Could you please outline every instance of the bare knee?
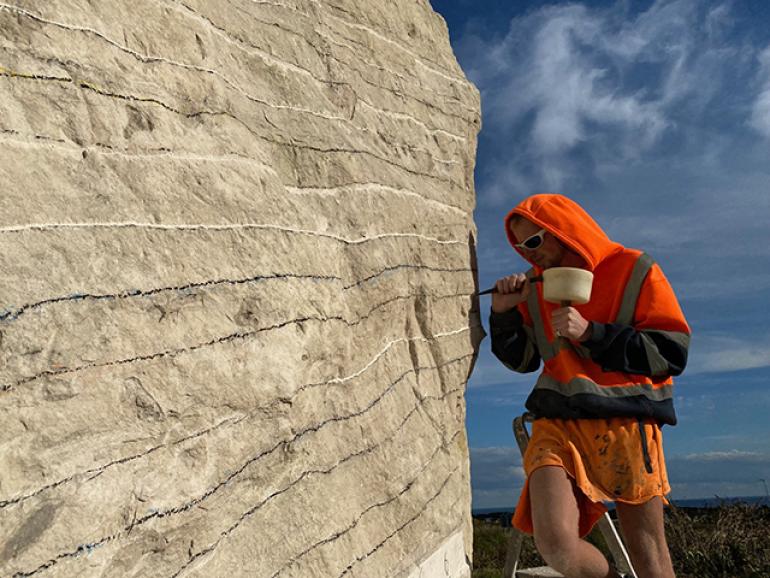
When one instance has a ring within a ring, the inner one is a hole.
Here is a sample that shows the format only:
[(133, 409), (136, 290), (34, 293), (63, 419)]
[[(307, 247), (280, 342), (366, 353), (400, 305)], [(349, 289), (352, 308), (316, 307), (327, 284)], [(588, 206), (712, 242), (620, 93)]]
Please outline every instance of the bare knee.
[(571, 532), (564, 529), (554, 528), (550, 528), (544, 531), (535, 532), (534, 538), (537, 549), (542, 557), (548, 565), (559, 572), (564, 573), (574, 565), (577, 554), (579, 538)]

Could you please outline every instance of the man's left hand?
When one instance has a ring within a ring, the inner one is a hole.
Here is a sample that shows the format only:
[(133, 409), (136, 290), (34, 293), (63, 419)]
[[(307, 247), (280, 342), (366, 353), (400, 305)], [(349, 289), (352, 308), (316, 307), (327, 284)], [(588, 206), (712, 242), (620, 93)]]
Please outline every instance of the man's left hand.
[(554, 330), (559, 335), (571, 340), (580, 341), (584, 341), (591, 337), (591, 323), (584, 318), (574, 307), (563, 307), (552, 311), (551, 323)]

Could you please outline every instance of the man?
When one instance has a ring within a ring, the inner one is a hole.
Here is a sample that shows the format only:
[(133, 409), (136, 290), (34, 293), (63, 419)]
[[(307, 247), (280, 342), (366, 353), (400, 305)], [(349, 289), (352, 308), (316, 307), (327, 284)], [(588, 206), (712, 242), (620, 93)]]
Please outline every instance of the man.
[[(611, 241), (594, 220), (575, 202), (561, 195), (536, 195), (524, 200), (505, 217), (505, 229), (510, 243), (534, 269), (497, 280), (490, 318), (493, 353), (512, 370), (528, 373), (544, 367), (525, 405), (536, 417), (523, 465), (528, 476), (512, 521), (517, 528), (534, 535), (537, 548), (549, 566), (570, 578), (615, 578), (619, 575), (598, 550), (582, 539), (606, 510), (602, 502), (614, 501), (631, 559), (639, 578), (675, 578), (664, 534), (663, 507), (669, 489), (659, 426), (676, 423), (670, 377), (682, 373), (686, 363), (690, 331), (671, 288), (659, 267), (647, 255)], [(594, 275), (591, 300), (586, 304), (567, 307), (543, 301), (541, 284), (528, 280), (557, 265), (591, 270)]]

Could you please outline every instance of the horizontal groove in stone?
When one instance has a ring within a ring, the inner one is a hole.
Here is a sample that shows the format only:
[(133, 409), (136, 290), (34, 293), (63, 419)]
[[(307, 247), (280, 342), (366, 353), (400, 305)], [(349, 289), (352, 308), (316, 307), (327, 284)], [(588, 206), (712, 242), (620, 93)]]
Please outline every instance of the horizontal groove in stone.
[(271, 224), (257, 223), (211, 224), (198, 223), (186, 224), (164, 224), (144, 222), (110, 222), (104, 223), (92, 222), (90, 223), (36, 223), (21, 225), (0, 227), (0, 234), (4, 233), (9, 234), (20, 233), (88, 229), (147, 229), (167, 231), (208, 231), (212, 232), (242, 230), (271, 230), (293, 234), (314, 236), (332, 239), (348, 245), (356, 245), (381, 239), (394, 238), (414, 238), (442, 245), (466, 245), (468, 240), (444, 240), (415, 233), (383, 233), (365, 237), (353, 238), (353, 239), (318, 231), (299, 229)]
[[(373, 400), (363, 408), (342, 417), (336, 416), (298, 432), (290, 439), (280, 441), (267, 450), (263, 451), (249, 459), (244, 464), (202, 495), (180, 506), (162, 511), (157, 511), (135, 520), (127, 526), (88, 544), (83, 544), (70, 551), (61, 553), (32, 570), (14, 573), (14, 578), (24, 578), (50, 568), (64, 559), (77, 557), (86, 551), (90, 552), (111, 542), (129, 534), (134, 528), (157, 518), (163, 518), (186, 511), (207, 499), (227, 485), (251, 465), (260, 459), (312, 432), (316, 432), (331, 423), (352, 419), (365, 414), (374, 407), (403, 380), (409, 375), (424, 370), (436, 369), (440, 367), (459, 362), (474, 356), (474, 353), (456, 358), (435, 366), (412, 368), (404, 372)], [(279, 494), (275, 493), (241, 517), (250, 515), (270, 499)]]
[[(278, 578), (283, 571), (294, 565), (301, 559), (309, 554), (314, 550), (338, 539), (354, 529), (368, 512), (387, 505), (398, 499), (409, 490), (433, 461), (440, 450), (446, 451), (453, 444), (455, 439), (465, 430), (459, 429), (444, 443), (438, 446), (433, 453), (402, 490), (390, 498), (371, 505), (362, 511), (354, 521), (342, 530), (334, 532), (322, 540), (316, 542), (290, 559), (278, 570), (269, 578)], [(409, 413), (398, 429), (401, 429), (408, 418), (422, 406), (422, 400)], [(444, 395), (437, 399), (442, 399), (454, 393), (464, 391), (464, 388), (458, 388), (446, 392)]]
[[(205, 435), (214, 430), (227, 425), (234, 425), (249, 417), (243, 414), (242, 416), (227, 418), (212, 426), (203, 430), (187, 435), (172, 442), (157, 445), (139, 453), (112, 460), (107, 463), (76, 473), (36, 489), (28, 493), (18, 497), (0, 501), (0, 509), (21, 503), (42, 493), (66, 484), (78, 478), (103, 472), (111, 468), (143, 458), (163, 448), (180, 444)], [(84, 483), (97, 477), (93, 476), (83, 482)]]
[[(256, 166), (279, 180), (278, 175), (273, 167), (255, 158), (234, 152), (214, 154), (206, 154), (175, 150), (167, 147), (159, 147), (151, 149), (129, 149), (125, 147), (120, 148), (102, 143), (96, 143), (81, 145), (59, 138), (40, 134), (24, 134), (14, 129), (0, 128), (0, 134), (11, 135), (27, 139), (6, 139), (5, 142), (25, 146), (44, 148), (47, 153), (52, 143), (79, 157), (84, 152), (125, 158), (131, 160), (167, 160), (197, 163), (207, 162), (216, 163), (242, 163)], [(415, 199), (420, 202), (432, 205), (441, 210), (449, 210), (467, 218), (471, 216), (469, 212), (455, 205), (427, 197), (409, 189), (393, 187), (382, 183), (372, 182), (356, 182), (330, 187), (299, 187), (284, 185), (284, 190), (290, 193), (300, 195), (336, 195), (342, 192), (349, 192), (388, 195), (393, 194)]]
[[(223, 426), (229, 427), (268, 411), (278, 405), (287, 401), (292, 401), (301, 393), (307, 390), (329, 385), (339, 385), (361, 376), (389, 351), (392, 346), (406, 340), (402, 339), (390, 343), (384, 348), (362, 368), (348, 376), (320, 382), (311, 382), (298, 386), (289, 399), (277, 399), (265, 406), (257, 407), (245, 416), (224, 421), (211, 428), (207, 428), (204, 433)], [(23, 496), (0, 501), (0, 509), (23, 501), (48, 488), (57, 487), (79, 476), (90, 473), (96, 473), (114, 465), (121, 464), (149, 454), (170, 444), (163, 444), (135, 455), (116, 459), (105, 465), (98, 466), (85, 471), (73, 474), (64, 479), (54, 482)], [(439, 369), (470, 358), (476, 354), (469, 354), (445, 362), (435, 366), (417, 367), (402, 374), (399, 379), (403, 379), (406, 375), (428, 369)], [(427, 338), (418, 337), (413, 340), (432, 341)], [(191, 439), (200, 435), (196, 433), (183, 440)], [(176, 441), (170, 445), (176, 445)]]
[(452, 188), (459, 189), (464, 188), (451, 179), (441, 177), (434, 174), (417, 170), (406, 166), (386, 157), (381, 156), (369, 150), (339, 147), (325, 147), (303, 143), (291, 140), (287, 141), (270, 138), (258, 132), (242, 119), (229, 111), (204, 109), (186, 112), (175, 107), (155, 97), (147, 97), (105, 90), (87, 81), (70, 77), (44, 76), (24, 72), (10, 71), (0, 68), (0, 77), (17, 78), (42, 82), (54, 82), (72, 86), (92, 92), (101, 96), (125, 101), (156, 105), (166, 110), (189, 119), (205, 116), (221, 116), (230, 118), (238, 123), (251, 133), (255, 138), (273, 145), (294, 150), (301, 150), (324, 155), (346, 154), (353, 155), (362, 155), (384, 163), (406, 173), (444, 183)]
[[(183, 354), (238, 340), (245, 340), (261, 333), (280, 329), (287, 326), (300, 324), (312, 321), (324, 323), (330, 321), (347, 322), (342, 316), (332, 316), (330, 317), (305, 317), (287, 320), (254, 330), (248, 331), (238, 331), (203, 342), (185, 347), (175, 348), (137, 356), (96, 363), (92, 363), (43, 371), (34, 375), (24, 377), (13, 382), (0, 385), (0, 392), (6, 392), (41, 378), (75, 373), (90, 369), (123, 365), (163, 358), (173, 358)], [(434, 335), (433, 337), (440, 337), (468, 331), (474, 326), (467, 326), (452, 332)]]
[[(15, 308), (6, 308), (0, 315), (0, 322), (9, 322), (14, 321), (29, 311), (61, 302), (80, 301), (121, 300), (142, 297), (148, 297), (158, 294), (170, 292), (188, 292), (204, 288), (228, 285), (232, 286), (255, 283), (291, 279), (303, 279), (311, 281), (329, 281), (341, 283), (343, 279), (338, 276), (306, 274), (280, 273), (272, 275), (264, 275), (235, 279), (219, 279), (194, 282), (182, 285), (152, 288), (143, 290), (139, 289), (126, 290), (117, 293), (101, 294), (96, 294), (84, 292), (63, 296), (57, 296), (31, 303), (25, 304)], [(381, 276), (395, 271), (412, 270), (417, 270), (446, 273), (477, 273), (471, 268), (439, 268), (422, 265), (402, 264), (387, 268), (349, 285), (343, 286), (340, 290), (349, 291)], [(459, 293), (450, 296), (463, 296), (467, 294)]]
[[(344, 463), (370, 453), (395, 437), (404, 426), (409, 417), (423, 406), (423, 401), (418, 402), (401, 423), (387, 438), (365, 449), (346, 457), (330, 468), (323, 470), (312, 470), (304, 472), (301, 476), (282, 489), (275, 492), (259, 503), (245, 512), (238, 520), (222, 533), (216, 542), (197, 552), (188, 561), (173, 577), (178, 576), (197, 559), (211, 553), (218, 547), (222, 540), (235, 530), (240, 524), (268, 502), (296, 486), (308, 476), (314, 474), (327, 475)], [(444, 443), (439, 444), (417, 474), (395, 495), (386, 500), (371, 505), (361, 512), (353, 523), (343, 531), (335, 534), (334, 540), (352, 530), (369, 511), (384, 506), (398, 499), (412, 487), (440, 451), (447, 451), (458, 435), (462, 433), (462, 429), (456, 431), (452, 437)], [(331, 541), (328, 537), (286, 564), (287, 566), (308, 553), (313, 549)], [(446, 392), (443, 396), (430, 398), (441, 400), (462, 389), (462, 388)]]
[(421, 510), (392, 532), (362, 556), (357, 556), (355, 560), (350, 563), (344, 571), (340, 574), (339, 578), (345, 577), (351, 571), (355, 565), (361, 562), (376, 552), (386, 544), (390, 539), (420, 518), (430, 505), (434, 501), (441, 495), (451, 479), (460, 468), (458, 465), (449, 474), (444, 480), (442, 484), (436, 492), (426, 501)]

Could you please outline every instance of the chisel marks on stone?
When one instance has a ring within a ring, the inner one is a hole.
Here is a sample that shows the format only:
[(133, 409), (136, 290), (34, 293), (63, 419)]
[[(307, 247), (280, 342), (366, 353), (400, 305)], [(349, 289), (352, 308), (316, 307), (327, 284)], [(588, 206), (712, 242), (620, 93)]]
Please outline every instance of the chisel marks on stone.
[(196, 223), (188, 224), (164, 224), (144, 222), (91, 222), (89, 223), (38, 223), (0, 227), (0, 234), (5, 233), (41, 232), (55, 230), (106, 229), (141, 229), (175, 231), (228, 231), (251, 230), (274, 230), (293, 234), (329, 238), (347, 245), (357, 245), (382, 239), (397, 238), (414, 238), (442, 245), (467, 245), (467, 240), (441, 239), (416, 233), (384, 233), (354, 238), (350, 238), (323, 232), (261, 223), (211, 224)]
[(174, 7), (181, 13), (186, 13), (187, 17), (203, 22), (219, 36), (229, 43), (233, 44), (246, 52), (257, 56), (267, 64), (280, 67), (298, 74), (307, 76), (319, 83), (326, 85), (350, 85), (346, 82), (334, 81), (330, 79), (317, 77), (309, 70), (292, 63), (276, 58), (274, 54), (267, 53), (259, 47), (235, 35), (230, 31), (217, 25), (209, 18), (180, 1), (173, 3)]
[(340, 578), (346, 575), (352, 570), (354, 566), (373, 554), (382, 547), (394, 536), (419, 519), (422, 514), (427, 510), (431, 503), (439, 497), (446, 487), (453, 476), (461, 468), (457, 465), (444, 480), (439, 488), (424, 504), (420, 511), (419, 511), (387, 536), (380, 542), (362, 556), (357, 556), (355, 560), (349, 564), (345, 570), (340, 574)]
[(181, 444), (185, 442), (205, 435), (221, 427), (235, 425), (239, 423), (248, 417), (247, 415), (239, 415), (241, 416), (227, 418), (208, 428), (183, 437), (174, 441), (154, 446), (142, 452), (114, 460), (100, 466), (76, 473), (52, 483), (46, 485), (22, 496), (15, 498), (0, 501), (0, 509), (21, 503), (42, 493), (51, 490), (68, 483), (77, 478), (88, 476), (92, 476), (86, 482), (96, 478), (92, 474), (99, 474), (114, 466), (125, 464), (150, 455), (160, 449)]
[(80, 88), (91, 91), (101, 96), (132, 102), (137, 102), (155, 105), (186, 118), (196, 118), (204, 116), (218, 116), (227, 117), (239, 123), (258, 139), (277, 146), (303, 150), (324, 154), (340, 154), (363, 155), (385, 163), (407, 173), (445, 183), (449, 186), (462, 189), (461, 185), (448, 178), (444, 178), (428, 172), (422, 172), (405, 166), (391, 159), (376, 154), (368, 150), (345, 147), (325, 147), (298, 142), (291, 140), (286, 141), (268, 137), (255, 131), (250, 125), (231, 112), (201, 109), (189, 112), (185, 112), (154, 97), (146, 97), (120, 93), (103, 89), (85, 80), (78, 80), (67, 77), (48, 77), (40, 75), (15, 72), (0, 68), (0, 76), (21, 78), (38, 81), (52, 81), (67, 84), (73, 84)]
[[(140, 53), (110, 38), (103, 33), (92, 28), (64, 23), (48, 19), (21, 8), (0, 3), (0, 10), (5, 10), (34, 20), (41, 23), (57, 27), (65, 30), (90, 34), (112, 46), (144, 63), (164, 63), (172, 66), (216, 76), (232, 88), (250, 100), (274, 108), (282, 108), (310, 114), (332, 120), (347, 120), (347, 117), (331, 115), (326, 115), (318, 111), (277, 103), (270, 102), (253, 96), (220, 72), (216, 70), (189, 63), (175, 61), (161, 56)], [(264, 62), (290, 70), (295, 73), (309, 76), (315, 81), (324, 85), (335, 84), (345, 84), (315, 77), (310, 71), (291, 63), (283, 61), (257, 48), (252, 46), (251, 53), (260, 57)]]
[[(51, 142), (75, 155), (94, 154), (119, 157), (133, 160), (137, 159), (146, 160), (168, 159), (176, 161), (187, 161), (195, 163), (209, 162), (216, 163), (241, 163), (258, 167), (278, 180), (279, 176), (273, 167), (254, 158), (235, 152), (228, 152), (220, 154), (201, 154), (161, 147), (150, 149), (131, 149), (100, 143), (94, 143), (90, 145), (74, 145), (63, 139), (41, 134), (24, 135), (16, 130), (0, 128), (0, 133), (26, 137), (34, 140), (5, 139), (5, 143), (11, 143), (16, 146), (30, 147), (50, 146)], [(404, 196), (430, 205), (442, 210), (450, 210), (466, 218), (471, 218), (471, 213), (455, 205), (427, 197), (406, 188), (397, 188), (380, 183), (370, 181), (341, 184), (331, 187), (306, 187), (284, 186), (284, 190), (292, 194), (301, 195), (333, 196), (343, 192), (375, 194), (386, 198), (390, 195)], [(45, 145), (36, 141), (44, 141)]]
[[(397, 96), (399, 100), (408, 99), (416, 102), (433, 112), (442, 116), (455, 119), (466, 124), (471, 122), (468, 117), (454, 112), (447, 106), (442, 107), (434, 103), (396, 89), (378, 84), (365, 77), (360, 71), (354, 70), (362, 82), (378, 90), (384, 90)], [(399, 118), (412, 121), (420, 126), (430, 134), (444, 134), (460, 142), (466, 142), (467, 138), (445, 130), (432, 127), (415, 117), (404, 112), (385, 109), (378, 107), (356, 93), (358, 105), (363, 105), (378, 113), (395, 118)], [(367, 65), (386, 73), (395, 76), (406, 85), (412, 84), (420, 77), (416, 76), (409, 78), (390, 69), (378, 65), (370, 61), (365, 61)], [(354, 54), (357, 59), (362, 60), (361, 51), (332, 37), (319, 32), (323, 36), (331, 43), (347, 50)], [(332, 58), (344, 66), (348, 66), (348, 63), (331, 55)], [(457, 101), (452, 99), (453, 103)]]
[(413, 198), (419, 201), (436, 207), (441, 210), (448, 210), (454, 212), (463, 217), (468, 218), (472, 216), (469, 212), (457, 206), (421, 195), (408, 189), (401, 188), (397, 188), (374, 182), (360, 182), (340, 185), (322, 188), (316, 187), (298, 187), (286, 186), (285, 190), (290, 193), (299, 195), (303, 194), (308, 195), (331, 196), (339, 195), (341, 193), (350, 192), (355, 194), (366, 193), (379, 195), (385, 198), (391, 195), (395, 195)]
[[(262, 451), (248, 459), (245, 463), (235, 470), (214, 486), (199, 496), (179, 506), (163, 510), (155, 511), (135, 521), (125, 529), (129, 531), (133, 528), (155, 518), (163, 518), (186, 511), (199, 504), (218, 492), (236, 478), (254, 463), (284, 447), (295, 443), (308, 434), (317, 432), (333, 423), (348, 421), (368, 413), (375, 407), (403, 381), (410, 375), (426, 370), (434, 370), (439, 366), (423, 366), (425, 367), (411, 368), (404, 372), (391, 383), (363, 408), (341, 416), (334, 416), (299, 431), (290, 438), (278, 442), (270, 448)], [(466, 355), (449, 361), (444, 364), (462, 362), (470, 356)], [(271, 495), (265, 501), (275, 496)]]
[(13, 578), (26, 578), (45, 570), (55, 565), (64, 559), (78, 557), (84, 554), (88, 554), (110, 542), (117, 538), (119, 534), (113, 534), (98, 541), (79, 545), (74, 550), (57, 555), (57, 557), (49, 560), (45, 563), (30, 571), (17, 572), (13, 574)]
[[(221, 427), (228, 428), (236, 425), (247, 419), (251, 419), (260, 414), (282, 403), (282, 400), (276, 400), (267, 406), (259, 407), (245, 415), (225, 419), (210, 427), (174, 441), (154, 446), (143, 452), (117, 459), (96, 467), (72, 475), (42, 487), (32, 492), (16, 498), (0, 501), (0, 509), (25, 501), (44, 492), (68, 483), (75, 479), (92, 474), (100, 473), (114, 466), (124, 464), (147, 456), (162, 448), (181, 444), (185, 442), (207, 434)], [(454, 392), (463, 391), (464, 387), (448, 391), (440, 397), (430, 396), (417, 397), (421, 401), (425, 399), (443, 399)], [(467, 359), (473, 355), (468, 355), (437, 365), (434, 369), (439, 369), (448, 365)], [(303, 390), (320, 384), (307, 384), (297, 389), (291, 399)], [(409, 416), (420, 407), (416, 406)], [(427, 368), (417, 368), (417, 372)]]
[[(14, 321), (29, 311), (53, 304), (67, 302), (113, 300), (121, 300), (142, 297), (150, 297), (154, 295), (169, 292), (191, 292), (203, 288), (213, 288), (221, 286), (235, 286), (273, 280), (296, 279), (304, 279), (314, 281), (328, 281), (341, 282), (342, 278), (338, 276), (315, 274), (310, 275), (292, 274), (276, 274), (272, 275), (260, 275), (246, 278), (234, 279), (219, 279), (190, 283), (183, 285), (156, 288), (144, 290), (135, 289), (109, 294), (76, 293), (65, 296), (59, 296), (20, 306), (16, 308), (6, 308), (0, 315), (0, 322), (9, 322)], [(365, 314), (359, 317), (357, 321), (350, 321), (349, 324), (354, 325), (370, 316), (372, 312), (396, 300), (407, 299), (413, 297), (425, 297), (439, 299), (470, 296), (474, 293), (433, 294), (422, 292), (397, 295), (390, 299), (377, 304)], [(438, 269), (422, 265), (412, 265), (408, 266), (396, 266), (390, 269), (405, 268), (432, 271), (438, 271)], [(349, 290), (361, 284), (359, 282), (342, 289)], [(474, 269), (461, 269), (456, 272), (476, 272)], [(369, 281), (387, 271), (368, 277)]]
[[(392, 45), (411, 56), (415, 62), (422, 66), (427, 70), (453, 83), (457, 83), (463, 86), (468, 86), (468, 81), (464, 78), (449, 74), (448, 69), (440, 70), (434, 67), (444, 68), (437, 63), (419, 55), (401, 44), (373, 29), (364, 25), (344, 19), (331, 13), (327, 10), (326, 13), (329, 17), (351, 28), (363, 31), (371, 35), (388, 44)], [(317, 0), (311, 0), (323, 9), (324, 5)], [(425, 61), (430, 62), (431, 66), (427, 65)]]
[[(103, 33), (92, 28), (68, 24), (48, 19), (17, 6), (12, 6), (0, 3), (0, 10), (4, 10), (27, 17), (36, 21), (70, 31), (91, 34), (114, 47), (145, 63), (161, 63), (215, 76), (250, 101), (276, 109), (284, 109), (311, 115), (328, 120), (344, 122), (359, 130), (366, 131), (366, 127), (354, 123), (350, 112), (345, 116), (329, 114), (320, 111), (283, 103), (273, 102), (259, 98), (247, 92), (238, 84), (218, 70), (189, 63), (174, 61), (164, 57), (140, 53), (110, 38)], [(353, 91), (352, 86), (348, 83), (317, 77), (309, 70), (286, 61), (281, 60), (242, 39), (233, 37), (228, 31), (216, 26), (207, 18), (202, 17), (187, 6), (181, 4), (195, 16), (207, 22), (219, 34), (242, 50), (257, 56), (266, 63), (281, 66), (298, 74), (308, 76), (315, 82), (323, 86), (346, 85)], [(433, 129), (418, 119), (407, 114), (380, 109), (356, 94), (356, 99), (372, 109), (387, 115), (399, 115), (423, 126), (428, 134), (442, 132), (455, 139), (465, 141), (465, 137), (453, 134), (441, 129)], [(389, 91), (400, 96), (406, 96), (444, 115), (467, 121), (467, 118), (455, 114), (430, 102), (408, 95), (404, 95), (390, 88), (373, 84), (362, 76), (361, 79), (379, 89)], [(392, 74), (404, 77), (393, 71), (378, 67)], [(316, 51), (320, 49), (308, 42)], [(371, 62), (369, 66), (377, 66)]]
[(220, 344), (239, 340), (243, 340), (263, 332), (279, 329), (289, 325), (299, 324), (309, 321), (318, 321), (325, 322), (334, 319), (344, 321), (342, 317), (303, 317), (274, 324), (254, 331), (236, 332), (187, 347), (175, 348), (144, 355), (98, 363), (92, 363), (44, 371), (21, 379), (13, 383), (0, 386), (0, 391), (8, 391), (46, 376), (52, 376), (75, 373), (89, 369), (123, 365), (163, 358), (174, 358), (182, 354), (192, 352)]
[[(0, 391), (10, 391), (17, 387), (37, 380), (43, 377), (75, 373), (90, 369), (130, 364), (164, 358), (174, 358), (182, 354), (189, 353), (224, 343), (247, 339), (264, 332), (280, 329), (287, 326), (301, 324), (308, 321), (325, 322), (334, 320), (348, 323), (342, 316), (330, 316), (328, 317), (305, 317), (288, 320), (250, 331), (236, 332), (187, 347), (175, 348), (143, 355), (97, 363), (92, 363), (43, 371), (33, 375), (22, 378), (12, 383), (0, 385)], [(446, 333), (436, 334), (429, 338), (421, 336), (391, 341), (366, 367), (351, 376), (331, 380), (322, 384), (313, 384), (306, 387), (339, 383), (352, 379), (364, 372), (380, 358), (393, 344), (414, 339), (428, 340), (456, 334), (470, 330), (474, 326), (467, 326), (460, 329)]]
[(382, 276), (395, 271), (410, 270), (425, 270), (433, 272), (448, 273), (469, 273), (474, 271), (470, 268), (450, 268), (434, 267), (422, 265), (408, 264), (400, 264), (388, 267), (371, 275), (361, 279), (349, 285), (343, 286), (343, 290), (349, 290), (369, 282)]
[(78, 301), (120, 300), (141, 297), (147, 297), (166, 292), (186, 292), (204, 288), (226, 285), (234, 286), (272, 280), (297, 279), (304, 279), (318, 281), (334, 281), (341, 282), (342, 278), (338, 276), (316, 274), (308, 275), (284, 273), (269, 275), (259, 275), (245, 278), (229, 279), (216, 279), (190, 283), (182, 285), (161, 287), (143, 290), (137, 289), (128, 290), (116, 293), (106, 294), (77, 293), (65, 296), (59, 296), (24, 305), (14, 309), (8, 309), (0, 314), (0, 321), (12, 321), (31, 310), (61, 302)]
[(32, 148), (45, 147), (48, 151), (51, 144), (74, 155), (80, 156), (84, 153), (118, 157), (133, 160), (148, 160), (167, 159), (177, 161), (188, 161), (192, 163), (242, 163), (257, 167), (274, 177), (279, 178), (273, 167), (254, 158), (235, 152), (228, 152), (220, 154), (201, 154), (184, 151), (174, 150), (167, 147), (158, 147), (150, 149), (130, 149), (97, 142), (89, 145), (78, 145), (59, 138), (39, 134), (23, 135), (19, 131), (4, 129), (0, 129), (0, 133), (11, 134), (35, 140), (26, 140), (5, 138), (4, 142), (16, 146)]
[[(441, 450), (445, 451), (453, 444), (455, 439), (461, 434), (463, 430), (457, 430), (445, 443), (437, 446), (433, 453), (402, 490), (393, 496), (369, 506), (360, 513), (356, 519), (342, 530), (337, 531), (320, 541), (315, 543), (290, 559), (277, 571), (270, 578), (277, 578), (285, 570), (294, 565), (301, 559), (314, 550), (338, 539), (354, 529), (366, 514), (372, 510), (383, 507), (402, 497), (420, 478), (425, 470), (431, 465), (436, 456)], [(439, 397), (427, 396), (422, 399), (443, 399), (451, 394), (464, 390), (464, 388), (456, 388)], [(406, 422), (421, 406), (423, 402), (419, 402), (409, 413), (398, 429), (402, 428)], [(385, 441), (392, 439), (396, 432)]]
[[(135, 519), (131, 524), (113, 533), (87, 545), (81, 545), (74, 549), (58, 555), (54, 558), (30, 571), (14, 573), (14, 578), (20, 578), (30, 576), (51, 567), (63, 559), (75, 557), (128, 535), (135, 527), (140, 526), (156, 518), (163, 518), (186, 511), (202, 502), (226, 486), (252, 464), (264, 457), (289, 444), (295, 443), (298, 439), (312, 432), (316, 432), (331, 423), (346, 421), (365, 414), (374, 407), (402, 381), (409, 375), (424, 370), (431, 370), (446, 365), (463, 361), (474, 355), (472, 354), (459, 357), (444, 363), (439, 366), (428, 366), (417, 368), (412, 368), (404, 372), (373, 400), (362, 409), (351, 413), (345, 416), (334, 416), (296, 433), (292, 438), (280, 441), (271, 448), (261, 452), (251, 458), (244, 464), (202, 495), (177, 507), (155, 511), (140, 518)], [(241, 517), (251, 516), (256, 510), (274, 497), (286, 491), (313, 472), (304, 472), (299, 478), (290, 483), (287, 487), (272, 494), (255, 507)], [(452, 393), (448, 391), (442, 398)], [(330, 471), (337, 467), (339, 463), (332, 467)], [(314, 473), (329, 473), (321, 471)]]

